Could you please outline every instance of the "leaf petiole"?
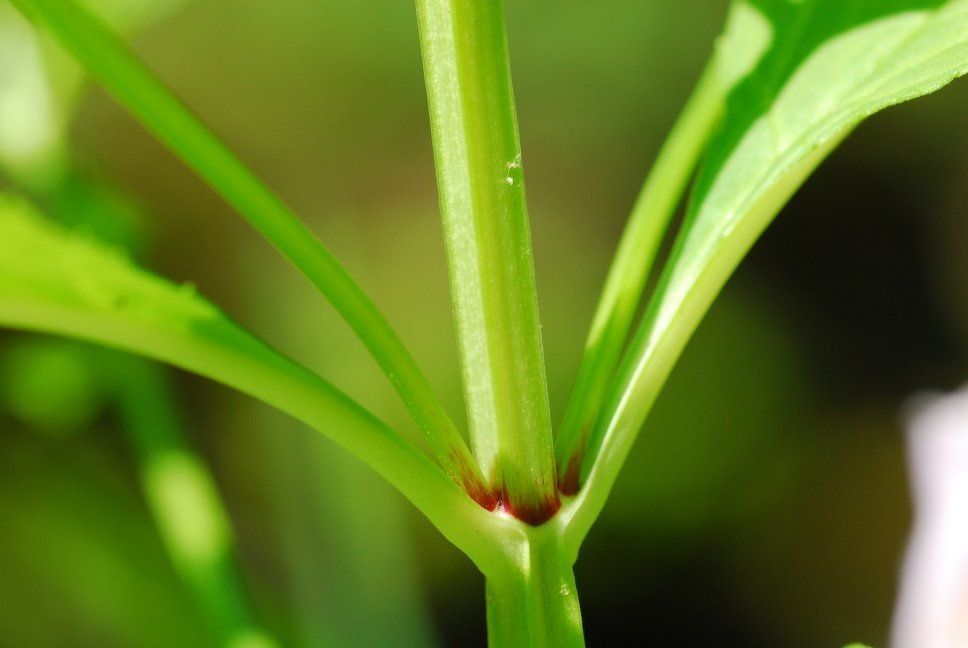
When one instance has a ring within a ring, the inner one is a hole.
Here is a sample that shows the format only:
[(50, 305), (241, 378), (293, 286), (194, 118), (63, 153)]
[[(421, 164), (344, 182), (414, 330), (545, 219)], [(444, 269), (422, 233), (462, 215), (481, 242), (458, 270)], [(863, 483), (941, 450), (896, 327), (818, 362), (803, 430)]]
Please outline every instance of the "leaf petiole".
[(14, 5), (30, 19), (49, 30), (70, 53), (165, 144), (244, 217), (320, 290), (357, 334), (392, 383), (428, 441), (435, 457), (448, 474), (481, 504), (488, 505), (490, 496), (473, 455), (409, 352), (372, 301), (310, 229), (153, 75), (141, 64), (117, 36), (74, 0), (11, 0)]

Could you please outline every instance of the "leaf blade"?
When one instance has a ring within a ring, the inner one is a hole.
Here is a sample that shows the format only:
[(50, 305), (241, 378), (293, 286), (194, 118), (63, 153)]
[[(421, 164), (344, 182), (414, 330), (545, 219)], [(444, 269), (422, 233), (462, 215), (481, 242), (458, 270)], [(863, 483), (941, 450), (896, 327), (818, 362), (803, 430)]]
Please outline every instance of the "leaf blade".
[(620, 361), (660, 245), (700, 156), (724, 113), (727, 94), (735, 81), (748, 73), (767, 45), (764, 27), (740, 4), (729, 15), (723, 35), (717, 42), (714, 54), (661, 150), (634, 205), (609, 271), (593, 320), (576, 380), (556, 440), (556, 456), (560, 490), (567, 495), (574, 495), (580, 487), (580, 472), (594, 424)]
[(931, 1), (897, 0), (881, 3), (808, 0), (794, 6), (782, 0), (759, 0), (745, 4), (771, 22), (775, 46), (765, 54), (754, 72), (732, 91), (725, 125), (713, 141), (670, 261), (629, 351), (596, 431), (598, 456), (584, 466), (587, 483), (575, 505), (573, 541), (579, 543), (604, 504), (604, 500), (654, 400), (686, 342), (731, 273), (774, 216), (819, 163), (863, 119), (884, 108), (932, 92), (968, 71), (968, 0)]

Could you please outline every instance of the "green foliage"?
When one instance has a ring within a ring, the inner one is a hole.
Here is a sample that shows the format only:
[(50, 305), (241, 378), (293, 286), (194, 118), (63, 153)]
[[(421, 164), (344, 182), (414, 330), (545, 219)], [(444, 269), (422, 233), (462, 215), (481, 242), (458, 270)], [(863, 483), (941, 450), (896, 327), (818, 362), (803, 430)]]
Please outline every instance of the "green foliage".
[(279, 354), (199, 296), (191, 285), (176, 286), (135, 267), (121, 255), (46, 222), (21, 200), (2, 195), (0, 209), (0, 325), (66, 335), (137, 353), (209, 377), (264, 401), (313, 426), (366, 461), (444, 527), (446, 536), (471, 538), (479, 546), (476, 530), (483, 512), (419, 451), (321, 378)]
[(267, 187), (150, 72), (145, 68), (98, 18), (71, 0), (12, 0), (27, 16), (50, 29), (60, 42), (136, 116), (193, 169), (318, 288), (348, 322), (373, 355), (424, 432), (437, 460), (454, 480), (480, 499), (484, 497), (482, 478), (465, 443), (408, 351), (378, 309), (334, 256), (275, 194)]
[(672, 217), (698, 160), (724, 113), (726, 98), (733, 86), (751, 70), (767, 44), (759, 25), (750, 19), (743, 5), (737, 5), (731, 14), (717, 48), (693, 94), (659, 154), (634, 206), (611, 267), (596, 311), (573, 393), (566, 410), (556, 443), (558, 474), (563, 492), (574, 495), (581, 485), (582, 471), (595, 425), (639, 307), (643, 290)]
[[(589, 504), (576, 528), (583, 535), (602, 506), (640, 427), (686, 342), (731, 273), (779, 210), (822, 160), (864, 118), (884, 108), (933, 91), (968, 71), (968, 0), (867, 2), (765, 0), (735, 3), (732, 18), (742, 24), (742, 38), (732, 39), (728, 56), (740, 65), (723, 65), (730, 88), (724, 120), (711, 141), (674, 248), (597, 419), (583, 467), (584, 495)], [(749, 69), (749, 74), (735, 74), (736, 69)]]
[[(4, 78), (0, 90), (0, 165), (24, 184), (45, 184), (62, 172), (68, 156), (66, 150), (66, 132), (76, 105), (84, 78), (83, 71), (66, 53), (53, 46), (48, 40), (31, 31), (16, 14), (16, 10), (4, 3), (0, 7), (0, 78)], [(85, 0), (84, 5), (97, 9), (105, 21), (122, 33), (129, 33), (153, 22), (185, 5), (187, 0)]]
[[(590, 332), (581, 369), (555, 448), (552, 435), (520, 151), (501, 1), (418, 0), (417, 7), (473, 455), (410, 355), (374, 304), (321, 242), (251, 171), (149, 72), (101, 22), (71, 0), (13, 0), (13, 4), (49, 31), (136, 116), (235, 208), (330, 300), (375, 357), (425, 434), (439, 466), (324, 380), (276, 352), (185, 286), (178, 287), (135, 268), (119, 255), (45, 222), (19, 199), (0, 197), (0, 325), (74, 336), (165, 361), (249, 393), (311, 425), (356, 454), (405, 494), (447, 537), (471, 557), (487, 578), (489, 624), (494, 645), (581, 645), (581, 624), (571, 567), (650, 409), (688, 340), (730, 275), (776, 214), (815, 168), (864, 118), (884, 108), (933, 91), (968, 71), (968, 0), (735, 0), (717, 49), (647, 180), (622, 239)], [(674, 246), (631, 339), (636, 312), (673, 214), (701, 157), (701, 166)], [(565, 496), (559, 513), (559, 484)]]
[(0, 357), (0, 400), (5, 410), (22, 422), (41, 432), (55, 436), (68, 436), (88, 428), (102, 411), (106, 398), (102, 377), (90, 370), (84, 348), (59, 340), (24, 340), (6, 349)]
[[(214, 645), (219, 638), (207, 628), (205, 619), (184, 594), (184, 586), (176, 579), (144, 505), (129, 481), (129, 469), (118, 459), (117, 450), (87, 439), (59, 441), (40, 454), (32, 436), (15, 425), (3, 427), (4, 450), (0, 455), (0, 524), (6, 530), (0, 564), (5, 575), (3, 585), (4, 612), (0, 621), (5, 642), (16, 645), (135, 645), (162, 648), (173, 643), (184, 646)], [(37, 608), (43, 610), (42, 622), (38, 621)]]
[(115, 358), (109, 355), (106, 362), (118, 378), (115, 385), (117, 408), (138, 463), (138, 471), (146, 501), (170, 557), (213, 630), (223, 644), (243, 643), (258, 648), (275, 648), (278, 644), (259, 628), (250, 607), (241, 579), (235, 569), (236, 558), (231, 527), (212, 475), (203, 461), (194, 451), (179, 419), (170, 387), (159, 367), (140, 358), (127, 356)]

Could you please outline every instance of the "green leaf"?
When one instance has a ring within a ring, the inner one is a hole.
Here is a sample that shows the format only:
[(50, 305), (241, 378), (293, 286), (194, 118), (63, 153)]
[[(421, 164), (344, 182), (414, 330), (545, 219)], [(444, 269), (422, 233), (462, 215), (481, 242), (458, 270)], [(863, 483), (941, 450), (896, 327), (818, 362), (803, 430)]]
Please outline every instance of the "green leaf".
[[(81, 70), (69, 57), (35, 32), (12, 7), (3, 2), (0, 6), (0, 88), (0, 167), (20, 181), (34, 186), (49, 183), (51, 175), (57, 175), (65, 161), (66, 134), (84, 78)], [(187, 0), (84, 0), (85, 5), (99, 10), (100, 15), (122, 34), (134, 32), (172, 13), (185, 4)]]
[(768, 45), (768, 33), (748, 12), (736, 7), (730, 15), (714, 54), (677, 122), (663, 146), (636, 201), (610, 268), (594, 317), (575, 385), (556, 439), (556, 453), (560, 490), (573, 496), (579, 488), (580, 471), (592, 430), (620, 359), (640, 303), (643, 290), (665, 233), (695, 166), (724, 112), (727, 95), (735, 82), (749, 72)]
[(422, 453), (325, 380), (273, 350), (197, 294), (191, 286), (177, 286), (131, 265), (123, 256), (55, 226), (39, 217), (24, 201), (0, 193), (0, 326), (57, 334), (93, 342), (159, 360), (212, 379), (263, 401), (310, 425), (363, 460), (411, 500), (450, 540), (469, 554), (479, 564), (486, 562), (490, 548), (483, 528), (503, 523), (476, 504)]
[(618, 374), (594, 433), (582, 473), (585, 478), (573, 537), (581, 539), (599, 510), (650, 408), (686, 342), (733, 270), (783, 205), (823, 159), (860, 121), (881, 109), (932, 92), (968, 71), (968, 0), (757, 0), (735, 3), (734, 8), (766, 35), (770, 44), (751, 72), (736, 84), (728, 97), (725, 121), (711, 143), (674, 250)]
[(104, 24), (73, 0), (11, 0), (13, 4), (31, 20), (49, 30), (70, 53), (163, 142), (244, 217), (323, 293), (363, 342), (392, 383), (428, 441), (435, 456), (451, 477), (479, 501), (486, 499), (483, 478), (463, 438), (446, 413), (417, 364), (379, 310), (329, 250), (313, 234), (310, 229), (151, 73)]

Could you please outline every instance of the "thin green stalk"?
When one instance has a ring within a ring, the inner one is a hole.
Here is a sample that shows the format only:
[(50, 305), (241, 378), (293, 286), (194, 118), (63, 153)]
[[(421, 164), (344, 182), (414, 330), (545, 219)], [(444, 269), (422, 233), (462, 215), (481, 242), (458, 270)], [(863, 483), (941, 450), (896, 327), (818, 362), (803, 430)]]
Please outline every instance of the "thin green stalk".
[(789, 171), (784, 181), (774, 186), (759, 200), (749, 215), (731, 232), (732, 236), (715, 254), (707, 259), (699, 272), (691, 276), (686, 290), (672, 291), (666, 289), (682, 270), (677, 264), (688, 232), (688, 222), (680, 235), (663, 275), (619, 369), (618, 375), (607, 396), (602, 415), (592, 434), (589, 446), (598, 449), (581, 490), (563, 509), (560, 521), (564, 526), (566, 546), (574, 555), (603, 508), (620, 470), (649, 411), (689, 339), (727, 280), (769, 221), (817, 166), (847, 135), (843, 132), (815, 150)]
[(64, 335), (135, 353), (170, 364), (212, 379), (259, 399), (320, 431), (367, 463), (399, 490), (450, 540), (480, 566), (492, 562), (497, 552), (488, 539), (503, 522), (473, 502), (429, 459), (367, 411), (310, 371), (272, 352), (258, 360), (238, 348), (252, 343), (244, 338), (238, 340), (239, 347), (208, 340), (182, 338), (177, 332), (156, 329), (100, 313), (85, 313), (69, 309), (5, 299), (0, 294), (0, 326)]
[(551, 426), (522, 169), (522, 159), (510, 75), (502, 0), (416, 0), (443, 221), (473, 449), (484, 472), (508, 511), (520, 518), (538, 525), (558, 509)]
[(238, 568), (229, 521), (211, 474), (186, 439), (167, 383), (160, 369), (145, 361), (125, 356), (114, 363), (117, 375), (124, 377), (117, 382), (119, 410), (123, 428), (130, 441), (139, 466), (139, 474), (148, 504), (171, 559), (223, 646), (254, 646), (272, 648), (277, 644), (260, 629), (250, 608)]
[(660, 243), (695, 165), (725, 113), (728, 95), (754, 68), (769, 44), (769, 38), (747, 3), (732, 4), (722, 33), (716, 42), (714, 51), (691, 97), (663, 147), (637, 201), (610, 271), (588, 340), (578, 379), (556, 444), (561, 490), (568, 495), (575, 495), (586, 481), (599, 456), (610, 395), (621, 380), (619, 361)]
[(556, 440), (556, 455), (560, 489), (565, 494), (574, 495), (580, 487), (580, 473), (586, 455), (589, 438), (607, 390), (612, 380), (663, 237), (701, 153), (724, 112), (726, 90), (717, 78), (715, 62), (707, 67), (668, 138), (662, 148), (634, 206), (606, 280), (587, 340), (577, 379)]
[(521, 561), (486, 579), (487, 626), (490, 648), (520, 647), (533, 648), (579, 648), (585, 645), (579, 603), (572, 566), (555, 528), (554, 533), (544, 533), (542, 539), (533, 538), (521, 555)]
[(460, 432), (455, 427), (411, 355), (373, 303), (331, 253), (272, 191), (267, 187), (149, 71), (132, 54), (121, 40), (95, 17), (73, 0), (10, 0), (25, 16), (45, 28), (149, 129), (260, 232), (322, 292), (354, 330), (387, 375), (427, 439), (437, 461), (476, 500), (488, 506), (490, 502), (483, 477)]

